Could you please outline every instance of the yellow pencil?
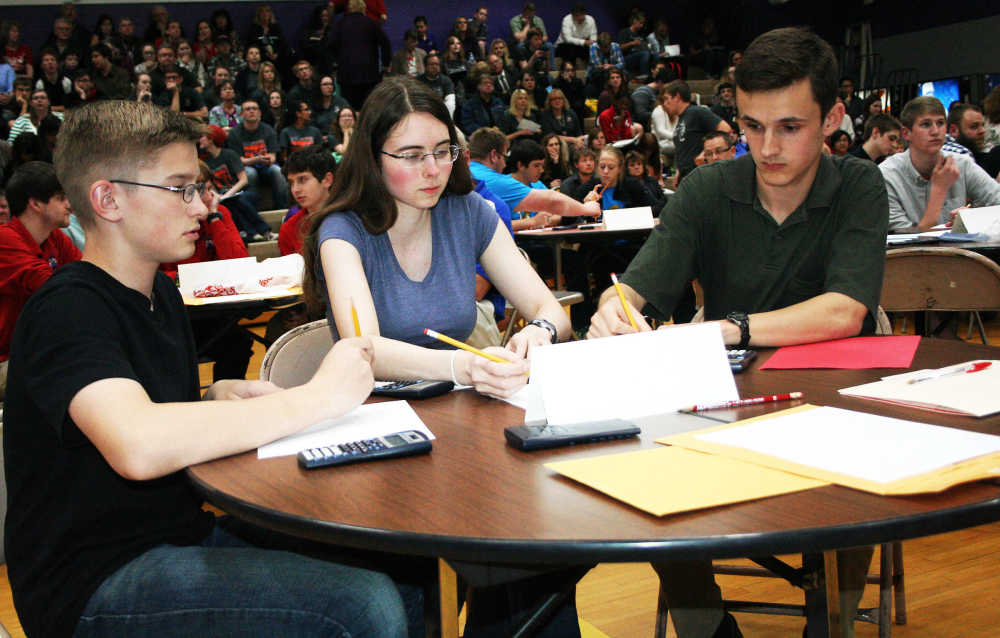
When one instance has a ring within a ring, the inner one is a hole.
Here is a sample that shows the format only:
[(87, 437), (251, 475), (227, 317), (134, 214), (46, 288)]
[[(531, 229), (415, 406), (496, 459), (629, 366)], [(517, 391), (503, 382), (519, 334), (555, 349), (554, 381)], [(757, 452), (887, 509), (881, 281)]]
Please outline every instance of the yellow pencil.
[(362, 336), (358, 315), (352, 299), (352, 307), (351, 307), (355, 336), (358, 337)]
[(430, 329), (425, 328), (424, 332), (426, 335), (458, 348), (483, 357), (495, 362), (502, 363), (513, 363), (510, 361), (485, 352)]
[(623, 291), (615, 273), (611, 273), (611, 278), (622, 306), (630, 324), (634, 330), (638, 331), (639, 329), (632, 315), (629, 305), (626, 301)]

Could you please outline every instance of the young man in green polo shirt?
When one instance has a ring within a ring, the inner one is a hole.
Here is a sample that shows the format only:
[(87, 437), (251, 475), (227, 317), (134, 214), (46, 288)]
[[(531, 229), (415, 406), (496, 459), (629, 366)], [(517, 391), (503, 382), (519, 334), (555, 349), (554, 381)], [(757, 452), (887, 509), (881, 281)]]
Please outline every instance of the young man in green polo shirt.
[[(661, 213), (659, 224), (622, 277), (624, 295), (642, 332), (650, 329), (640, 318), (645, 314), (665, 320), (691, 280), (697, 278), (705, 290), (705, 320), (719, 322), (726, 343), (735, 346), (783, 346), (873, 333), (882, 280), (888, 213), (886, 188), (875, 165), (852, 157), (836, 158), (822, 154), (823, 139), (839, 127), (845, 108), (836, 102), (838, 70), (832, 48), (817, 36), (799, 29), (778, 29), (759, 36), (747, 49), (736, 73), (739, 119), (751, 153), (733, 160), (702, 166), (689, 175)], [(724, 614), (708, 561), (691, 561), (659, 566), (678, 637), (741, 636), (732, 617)], [(870, 547), (838, 552), (843, 618), (853, 618), (871, 555)], [(613, 289), (604, 292), (587, 336), (592, 338), (634, 332)], [(825, 635), (825, 629), (812, 622), (809, 636)]]

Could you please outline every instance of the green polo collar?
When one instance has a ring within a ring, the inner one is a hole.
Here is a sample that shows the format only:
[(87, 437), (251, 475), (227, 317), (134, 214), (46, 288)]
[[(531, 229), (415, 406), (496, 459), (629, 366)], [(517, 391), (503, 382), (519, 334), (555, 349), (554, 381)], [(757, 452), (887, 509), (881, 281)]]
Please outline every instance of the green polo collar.
[[(756, 190), (756, 166), (749, 152), (733, 161), (729, 169), (723, 172), (723, 186), (726, 197), (733, 201), (752, 206), (758, 201)], [(822, 154), (815, 180), (801, 209), (830, 208), (841, 186), (842, 180), (837, 163), (845, 160), (835, 160), (826, 154)]]

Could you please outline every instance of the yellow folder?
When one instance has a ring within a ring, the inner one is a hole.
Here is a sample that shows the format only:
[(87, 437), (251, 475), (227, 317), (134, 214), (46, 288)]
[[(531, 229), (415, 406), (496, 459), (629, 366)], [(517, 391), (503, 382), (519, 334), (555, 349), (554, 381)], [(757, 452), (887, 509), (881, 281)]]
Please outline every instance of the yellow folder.
[(828, 483), (724, 456), (707, 454), (672, 446), (635, 452), (548, 463), (545, 467), (651, 514), (658, 516), (747, 501), (819, 487)]

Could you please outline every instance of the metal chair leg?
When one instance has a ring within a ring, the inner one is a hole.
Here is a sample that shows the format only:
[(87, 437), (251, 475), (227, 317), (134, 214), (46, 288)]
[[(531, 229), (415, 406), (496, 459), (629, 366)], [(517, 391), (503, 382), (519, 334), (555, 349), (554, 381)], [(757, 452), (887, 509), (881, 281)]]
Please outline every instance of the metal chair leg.
[(898, 541), (893, 543), (893, 549), (892, 555), (893, 559), (892, 580), (895, 602), (895, 623), (898, 625), (905, 625), (907, 621), (905, 593), (904, 567), (903, 562), (902, 543)]

